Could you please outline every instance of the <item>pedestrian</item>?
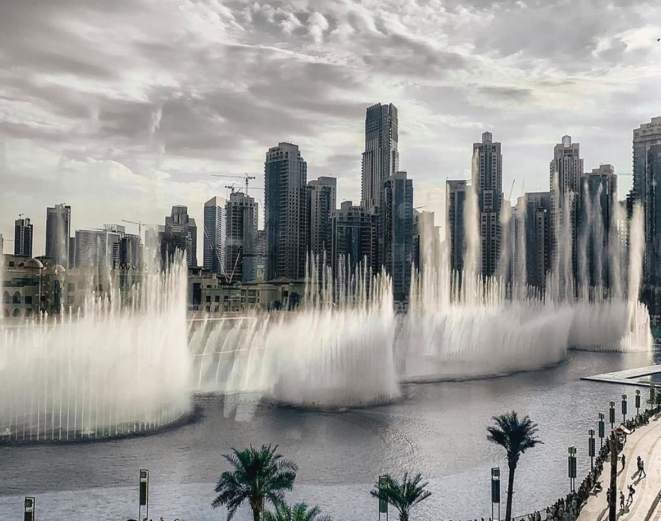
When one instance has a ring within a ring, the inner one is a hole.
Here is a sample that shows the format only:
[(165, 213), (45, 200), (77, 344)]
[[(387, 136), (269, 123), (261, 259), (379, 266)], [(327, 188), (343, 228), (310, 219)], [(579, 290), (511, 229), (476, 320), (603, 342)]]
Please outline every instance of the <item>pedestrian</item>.
[(625, 497), (622, 491), (620, 491), (620, 510), (623, 511), (624, 511), (625, 507)]
[(623, 453), (621, 458), (622, 464), (622, 470), (624, 470), (626, 461), (625, 456)]
[(646, 473), (644, 467), (644, 461), (643, 459), (639, 457), (640, 458), (639, 471), (639, 475), (642, 479), (642, 477), (646, 477)]
[(628, 492), (627, 505), (633, 503), (633, 499), (635, 492), (634, 486), (630, 484), (628, 487)]
[(607, 505), (610, 506), (612, 502), (612, 491), (610, 487), (609, 487), (607, 491)]

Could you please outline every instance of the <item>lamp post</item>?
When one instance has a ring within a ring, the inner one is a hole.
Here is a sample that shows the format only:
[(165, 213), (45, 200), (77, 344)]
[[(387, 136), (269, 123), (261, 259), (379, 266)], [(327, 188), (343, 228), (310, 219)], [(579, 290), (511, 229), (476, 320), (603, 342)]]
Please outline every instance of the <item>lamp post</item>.
[(614, 401), (610, 401), (609, 416), (609, 418), (611, 426), (611, 431), (614, 427), (615, 419), (615, 403)]
[(595, 446), (595, 432), (594, 428), (589, 430), (588, 451), (589, 455), (591, 464), (591, 469), (593, 472), (594, 468)]
[(575, 491), (575, 484), (574, 480), (575, 480), (577, 474), (576, 469), (576, 447), (572, 446), (568, 448), (568, 476), (570, 480), (570, 493)]
[(637, 413), (637, 417), (640, 413), (640, 407), (641, 397), (640, 390), (636, 390), (635, 395), (635, 405)]
[(655, 384), (652, 382), (650, 385), (650, 411), (654, 412), (654, 407), (656, 399), (656, 393)]
[(600, 439), (600, 448), (603, 448), (603, 442), (605, 435), (605, 430), (604, 415), (603, 413), (599, 413), (598, 431)]
[(627, 395), (623, 394), (622, 397), (622, 407), (623, 425), (626, 421), (627, 409)]

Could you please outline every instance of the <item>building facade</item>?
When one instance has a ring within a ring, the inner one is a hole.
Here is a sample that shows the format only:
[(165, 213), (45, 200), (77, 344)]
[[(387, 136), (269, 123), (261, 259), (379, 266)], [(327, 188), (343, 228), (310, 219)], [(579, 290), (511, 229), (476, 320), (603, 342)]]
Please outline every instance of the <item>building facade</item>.
[(29, 218), (20, 218), (15, 221), (14, 246), (14, 255), (31, 258), (33, 249), (33, 226), (31, 223)]
[(267, 257), (266, 262), (267, 268), (266, 279), (271, 280), (285, 277), (294, 280), (304, 278), (308, 246), (307, 185), (307, 164), (303, 158), (297, 145), (281, 142), (278, 146), (270, 148), (266, 154), (265, 169), (265, 224)]
[(75, 252), (74, 256), (75, 260), (74, 267), (79, 268), (115, 268), (119, 267), (121, 259), (121, 243), (125, 233), (125, 227), (116, 225), (106, 225), (103, 230), (76, 230), (75, 235)]
[(502, 232), (500, 222), (500, 215), (503, 198), (502, 187), (502, 164), (501, 143), (493, 142), (491, 132), (483, 132), (481, 143), (474, 143), (473, 148), (474, 165), (472, 183), (478, 199), (479, 227), (481, 246), (481, 272), (483, 276), (495, 276), (498, 271), (498, 262), (500, 257)]
[(188, 267), (197, 267), (197, 228), (195, 220), (189, 216), (186, 206), (172, 206), (171, 216), (165, 218), (165, 233), (163, 238), (167, 244), (161, 247), (161, 257), (167, 254), (166, 260), (170, 260), (176, 249), (184, 250)]
[(71, 233), (71, 207), (64, 204), (60, 204), (47, 208), (46, 225), (46, 257), (52, 259), (54, 264), (69, 268), (69, 245)]
[(204, 269), (218, 275), (224, 274), (225, 264), (225, 235), (226, 235), (224, 214), (226, 201), (218, 197), (214, 197), (204, 204), (204, 225), (203, 248), (203, 265)]
[[(317, 269), (321, 271), (321, 267), (331, 265), (332, 231), (331, 215), (336, 208), (337, 179), (332, 177), (321, 177), (308, 183), (308, 195), (309, 211), (308, 215), (310, 236), (309, 237), (309, 252), (316, 260)], [(326, 264), (323, 263), (326, 258)]]
[[(516, 243), (518, 257), (514, 262), (515, 270), (523, 270), (525, 276), (514, 279), (526, 285), (542, 290), (546, 287), (546, 278), (551, 266), (551, 242), (550, 238), (551, 220), (551, 192), (531, 192), (519, 197), (517, 207), (517, 216)], [(521, 246), (525, 252), (518, 251)]]
[(226, 225), (225, 254), (225, 280), (229, 283), (255, 281), (257, 274), (257, 245), (258, 205), (253, 198), (241, 192), (233, 192), (225, 205)]
[(645, 123), (633, 131), (633, 187), (630, 200), (631, 212), (635, 203), (641, 204), (644, 210), (644, 230), (645, 240), (644, 273), (645, 283), (655, 286), (661, 286), (661, 188), (661, 170), (658, 164), (659, 148), (661, 148), (661, 117), (653, 117), (649, 123)]
[(372, 274), (378, 273), (378, 269), (375, 264), (377, 239), (375, 222), (376, 218), (375, 213), (366, 209), (362, 206), (354, 206), (351, 201), (343, 201), (339, 209), (333, 211), (331, 216), (332, 236), (332, 251), (331, 255), (333, 270), (336, 275), (342, 274), (345, 279), (354, 274), (360, 265), (363, 270), (367, 269)]
[(467, 195), (467, 180), (446, 180), (446, 207), (447, 211), (446, 228), (446, 241), (448, 245), (450, 266), (451, 271), (461, 273), (464, 269), (464, 259), (466, 250), (465, 223), (465, 207)]
[[(580, 179), (584, 172), (583, 161), (580, 157), (580, 146), (577, 142), (573, 144), (570, 136), (564, 135), (561, 143), (554, 146), (554, 159), (550, 162), (551, 212), (551, 249), (553, 270), (558, 276), (564, 278), (565, 286), (575, 285), (577, 270), (578, 251), (577, 247), (578, 227), (578, 205), (580, 194)], [(569, 258), (569, 262), (564, 261)]]
[(408, 301), (411, 279), (411, 268), (413, 260), (413, 185), (412, 180), (407, 178), (407, 172), (400, 171), (388, 178), (384, 184), (384, 203), (383, 207), (384, 225), (384, 264), (386, 272), (392, 277), (394, 299), (398, 302)]

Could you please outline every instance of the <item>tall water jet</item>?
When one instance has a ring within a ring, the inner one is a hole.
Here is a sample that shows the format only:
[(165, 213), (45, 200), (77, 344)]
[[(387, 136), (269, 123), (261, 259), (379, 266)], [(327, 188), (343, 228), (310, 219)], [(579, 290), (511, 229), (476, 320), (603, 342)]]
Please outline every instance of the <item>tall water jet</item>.
[(189, 381), (190, 367), (186, 331), (187, 270), (181, 259), (166, 274), (143, 274), (142, 283), (123, 292), (115, 285), (89, 293), (81, 310), (52, 316), (45, 315), (21, 322), (4, 322), (0, 327), (0, 436), (6, 441), (60, 441), (134, 434), (164, 427), (180, 419), (190, 411)]

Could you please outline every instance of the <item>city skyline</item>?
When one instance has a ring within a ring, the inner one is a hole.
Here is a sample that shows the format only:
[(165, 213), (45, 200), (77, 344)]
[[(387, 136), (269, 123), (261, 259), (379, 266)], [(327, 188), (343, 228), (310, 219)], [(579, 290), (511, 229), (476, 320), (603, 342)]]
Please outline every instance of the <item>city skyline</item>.
[[(190, 3), (180, 10), (167, 2), (157, 8), (140, 0), (127, 0), (111, 12), (102, 3), (91, 3), (84, 12), (68, 2), (36, 13), (20, 3), (8, 6), (0, 24), (8, 42), (2, 60), (3, 69), (0, 176), (7, 199), (0, 212), (6, 252), (11, 248), (11, 223), (23, 212), (35, 223), (35, 254), (43, 253), (43, 207), (64, 201), (73, 207), (72, 229), (86, 229), (122, 219), (158, 223), (172, 204), (188, 205), (195, 220), (202, 223), (203, 202), (214, 196), (226, 197), (225, 182), (208, 177), (213, 173), (262, 173), (263, 150), (282, 140), (297, 143), (310, 166), (308, 177), (338, 176), (338, 200), (360, 201), (360, 156), (364, 149), (363, 120), (365, 107), (377, 102), (393, 103), (399, 110), (400, 166), (416, 181), (416, 205), (441, 212), (446, 178), (469, 178), (470, 158), (466, 151), (483, 131), (491, 131), (503, 145), (503, 186), (507, 189), (515, 178), (513, 198), (526, 191), (545, 190), (547, 149), (566, 133), (580, 143), (586, 170), (612, 163), (618, 173), (631, 172), (631, 130), (657, 114), (655, 86), (661, 74), (656, 27), (650, 25), (660, 7), (654, 1), (634, 9), (615, 4), (612, 9), (601, 9), (598, 25), (588, 4), (575, 8), (571, 30), (562, 21), (563, 4), (506, 3), (498, 5), (446, 2), (436, 8), (411, 1), (400, 15), (379, 4), (240, 2), (217, 6), (213, 16), (201, 18), (198, 4)], [(619, 199), (628, 191), (630, 177), (619, 182)], [(166, 26), (180, 36), (174, 43), (161, 29)], [(109, 38), (130, 30), (133, 38)], [(231, 80), (218, 72), (232, 69)], [(19, 26), (23, 37), (11, 38)]]

